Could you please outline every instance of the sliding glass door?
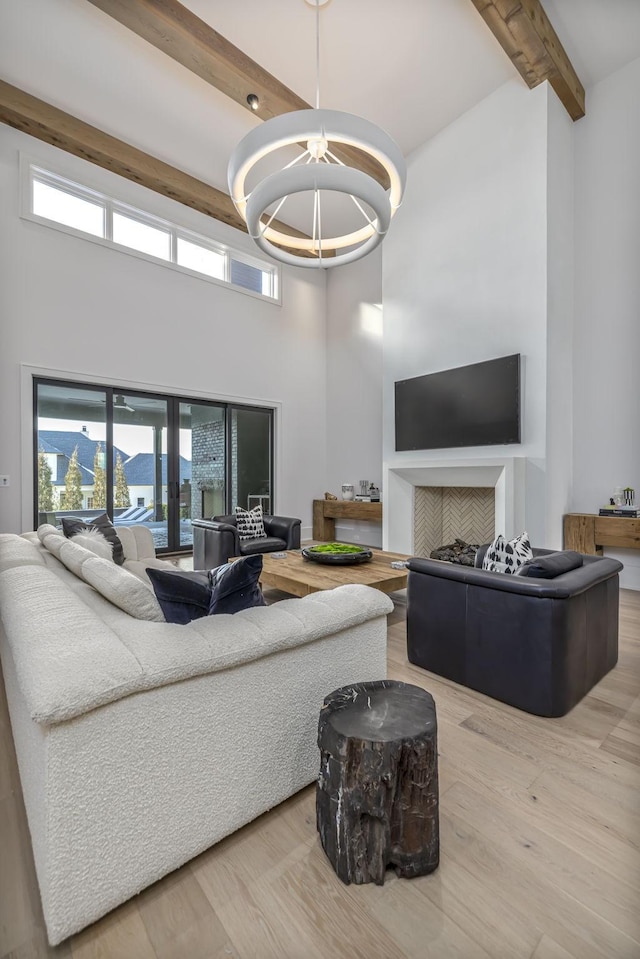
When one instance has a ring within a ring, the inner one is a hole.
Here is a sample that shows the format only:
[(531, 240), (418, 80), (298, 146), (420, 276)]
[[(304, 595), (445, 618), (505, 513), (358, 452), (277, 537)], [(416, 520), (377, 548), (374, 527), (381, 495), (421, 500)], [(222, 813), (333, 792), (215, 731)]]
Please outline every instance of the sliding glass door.
[(36, 523), (57, 522), (63, 516), (69, 514), (97, 515), (107, 509), (108, 491), (113, 475), (113, 462), (107, 462), (107, 413), (108, 393), (104, 388), (82, 387), (69, 388), (66, 384), (42, 382), (37, 385), (34, 406), (36, 422), (34, 451), (35, 457)]
[(36, 525), (45, 522), (58, 523), (63, 515), (83, 516), (87, 521), (106, 511), (116, 526), (143, 524), (151, 530), (157, 551), (184, 551), (192, 547), (191, 520), (232, 512), (236, 505), (248, 508), (261, 504), (265, 513), (273, 512), (273, 411), (269, 409), (200, 401), (143, 392), (36, 378), (34, 384), (34, 518)]
[(238, 506), (249, 510), (260, 504), (265, 514), (272, 514), (272, 410), (258, 408), (232, 407), (230, 413), (231, 493), (232, 509)]
[(112, 488), (114, 523), (126, 525), (146, 524), (152, 532), (156, 549), (174, 548), (169, 536), (168, 465), (167, 456), (169, 401), (166, 397), (131, 392), (126, 394), (114, 393), (112, 397), (113, 425), (114, 471)]
[(226, 408), (221, 405), (181, 401), (178, 408), (179, 427), (178, 432), (178, 457), (179, 537), (180, 547), (192, 546), (191, 520), (223, 515), (226, 511)]

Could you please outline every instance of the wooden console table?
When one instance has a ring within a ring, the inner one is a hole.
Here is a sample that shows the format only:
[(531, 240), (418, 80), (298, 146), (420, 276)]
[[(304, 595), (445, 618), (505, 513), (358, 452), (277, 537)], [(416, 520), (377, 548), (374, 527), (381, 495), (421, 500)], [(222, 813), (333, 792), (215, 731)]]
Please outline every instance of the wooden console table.
[(313, 500), (313, 539), (327, 542), (335, 540), (335, 519), (352, 519), (376, 522), (382, 522), (382, 504), (378, 502), (368, 502), (333, 500)]
[(611, 547), (635, 549), (640, 549), (640, 519), (621, 517), (607, 517), (591, 514), (565, 514), (564, 519), (564, 547), (585, 554), (596, 554), (601, 555), (604, 547)]

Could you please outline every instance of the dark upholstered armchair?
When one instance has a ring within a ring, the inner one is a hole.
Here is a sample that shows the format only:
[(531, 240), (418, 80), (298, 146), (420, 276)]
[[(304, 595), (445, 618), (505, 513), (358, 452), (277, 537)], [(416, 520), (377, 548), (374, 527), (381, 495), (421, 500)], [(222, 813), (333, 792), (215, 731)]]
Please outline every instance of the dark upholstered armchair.
[(230, 557), (300, 548), (301, 520), (296, 518), (288, 517), (264, 515), (263, 520), (267, 537), (247, 540), (239, 540), (235, 515), (214, 516), (212, 520), (193, 520), (194, 570), (210, 569), (226, 563)]
[[(407, 646), (409, 662), (530, 713), (550, 717), (564, 716), (617, 662), (618, 650), (619, 571), (623, 566), (613, 559), (584, 556), (582, 566), (549, 579), (515, 576), (413, 557), (408, 564)], [(552, 551), (534, 548), (534, 557), (550, 556)], [(475, 566), (481, 566), (486, 546), (479, 549)]]

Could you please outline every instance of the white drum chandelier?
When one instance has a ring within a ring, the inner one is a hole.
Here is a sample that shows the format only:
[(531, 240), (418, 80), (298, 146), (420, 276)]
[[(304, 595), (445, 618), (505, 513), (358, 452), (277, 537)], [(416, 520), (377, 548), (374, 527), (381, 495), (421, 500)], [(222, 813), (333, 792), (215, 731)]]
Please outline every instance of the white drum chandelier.
[[(316, 108), (288, 113), (266, 121), (242, 139), (232, 155), (228, 169), (229, 192), (237, 210), (247, 224), (248, 232), (260, 249), (279, 261), (292, 265), (311, 268), (336, 266), (355, 261), (371, 252), (385, 237), (391, 218), (401, 203), (406, 177), (406, 168), (401, 152), (393, 140), (377, 126), (362, 118), (347, 113), (319, 108), (319, 56), (318, 1), (312, 0), (316, 10), (317, 91)], [(339, 193), (360, 212), (363, 225), (338, 235), (328, 236), (323, 233), (321, 195), (324, 190)], [(313, 193), (309, 214), (310, 226), (307, 236), (295, 236), (277, 229), (272, 223), (289, 197), (301, 193)], [(267, 176), (248, 192), (246, 184), (259, 161), (284, 148), (290, 148), (306, 142), (306, 149), (281, 169)], [(346, 164), (335, 154), (333, 144), (354, 147), (378, 164), (388, 178), (389, 187), (386, 191), (372, 176)], [(274, 203), (273, 213), (266, 213)]]

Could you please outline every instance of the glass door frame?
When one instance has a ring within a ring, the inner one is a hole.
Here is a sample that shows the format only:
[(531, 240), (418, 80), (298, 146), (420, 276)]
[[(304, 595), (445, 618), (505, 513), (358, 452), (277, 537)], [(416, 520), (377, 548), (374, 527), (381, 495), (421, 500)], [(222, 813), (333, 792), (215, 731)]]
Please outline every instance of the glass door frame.
[(39, 506), (38, 497), (39, 493), (38, 470), (39, 442), (39, 430), (38, 387), (42, 385), (47, 386), (66, 387), (79, 390), (89, 390), (105, 395), (105, 467), (106, 501), (105, 513), (113, 517), (114, 488), (114, 471), (113, 456), (109, 457), (107, 453), (109, 449), (113, 450), (113, 397), (117, 390), (113, 387), (81, 381), (59, 379), (45, 376), (34, 376), (32, 383), (32, 435), (33, 457), (33, 507), (34, 529), (39, 526)]
[[(180, 395), (172, 395), (173, 406), (169, 411), (168, 450), (168, 482), (170, 475), (171, 484), (168, 490), (168, 499), (174, 498), (175, 506), (173, 513), (174, 528), (169, 534), (178, 545), (180, 540), (179, 519), (180, 484), (179, 475), (179, 430), (180, 404), (191, 404), (223, 410), (225, 418), (225, 468), (224, 515), (232, 515), (232, 414), (234, 410), (257, 412), (269, 415), (270, 426), (269, 437), (269, 479), (271, 514), (275, 512), (275, 467), (274, 463), (275, 447), (275, 409), (270, 406), (263, 406)], [(192, 546), (178, 546), (170, 552), (180, 553), (191, 552)], [(170, 508), (169, 515), (173, 516)]]
[(275, 411), (273, 407), (236, 403), (227, 403), (226, 434), (227, 458), (226, 465), (226, 510), (228, 514), (232, 514), (233, 476), (233, 459), (231, 455), (232, 443), (232, 415), (234, 411), (249, 412), (255, 412), (269, 415), (269, 486), (270, 506), (269, 515), (275, 515), (274, 464), (275, 440)]

